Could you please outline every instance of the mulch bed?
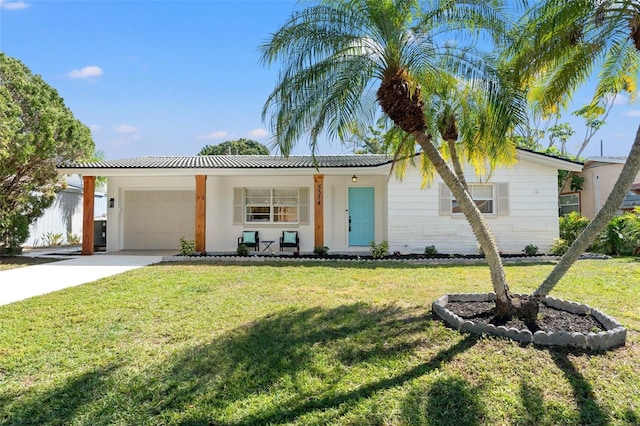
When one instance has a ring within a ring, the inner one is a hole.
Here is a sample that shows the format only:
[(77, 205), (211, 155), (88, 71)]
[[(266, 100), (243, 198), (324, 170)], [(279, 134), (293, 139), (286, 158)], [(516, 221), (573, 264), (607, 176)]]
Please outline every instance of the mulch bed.
[(538, 318), (533, 329), (529, 327), (521, 320), (517, 318), (513, 318), (506, 321), (498, 321), (495, 315), (495, 303), (491, 302), (448, 302), (445, 308), (466, 320), (478, 323), (491, 324), (498, 326), (502, 325), (508, 328), (515, 328), (519, 330), (528, 330), (534, 333), (535, 331), (556, 332), (576, 332), (586, 334), (590, 332), (599, 333), (597, 332), (606, 331), (605, 327), (591, 315), (581, 315), (549, 307), (541, 303)]
[[(284, 253), (262, 252), (251, 252), (248, 257), (258, 256), (267, 258), (274, 257), (287, 257), (303, 259), (342, 260), (412, 260), (435, 259), (483, 259), (484, 255), (474, 254), (446, 254), (442, 253), (429, 255), (423, 254), (392, 254), (384, 256), (380, 258), (375, 258), (371, 255), (337, 253), (339, 254), (330, 254), (322, 256), (309, 253), (295, 255), (291, 252)], [(218, 257), (237, 257), (238, 253), (222, 253), (211, 254), (204, 252), (194, 254), (188, 257), (207, 257), (211, 256)], [(514, 253), (515, 254), (501, 254), (502, 259), (512, 259), (538, 257), (543, 258), (545, 254), (530, 255)]]
[(10, 256), (5, 257), (0, 255), (0, 265), (6, 264), (7, 265), (36, 265), (40, 264), (53, 262), (58, 259), (50, 259), (35, 257)]

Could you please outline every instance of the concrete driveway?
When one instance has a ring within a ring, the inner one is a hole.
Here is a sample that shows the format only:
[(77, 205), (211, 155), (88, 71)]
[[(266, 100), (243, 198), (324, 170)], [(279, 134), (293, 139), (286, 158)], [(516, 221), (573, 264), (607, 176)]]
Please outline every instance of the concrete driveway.
[(129, 255), (119, 254), (113, 255), (99, 254), (92, 256), (77, 256), (67, 259), (50, 263), (12, 269), (0, 272), (0, 306), (44, 294), (94, 281), (106, 277), (152, 264), (162, 261), (162, 255)]

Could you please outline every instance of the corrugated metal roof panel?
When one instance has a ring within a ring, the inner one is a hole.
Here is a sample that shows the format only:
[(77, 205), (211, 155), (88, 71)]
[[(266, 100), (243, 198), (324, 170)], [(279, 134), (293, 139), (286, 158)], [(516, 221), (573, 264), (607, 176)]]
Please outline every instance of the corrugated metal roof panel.
[(325, 168), (332, 167), (374, 167), (390, 163), (394, 157), (383, 155), (338, 155), (316, 156), (314, 164), (314, 158), (310, 156), (292, 156), (288, 157), (272, 156), (218, 155), (213, 156), (150, 156), (92, 162), (63, 164), (59, 169), (72, 168), (101, 168), (108, 169), (121, 168), (125, 169), (134, 168), (164, 169), (187, 168), (240, 168), (244, 169), (267, 168), (310, 168), (321, 167)]
[[(92, 162), (69, 163), (58, 166), (59, 170), (72, 169), (206, 169), (274, 169), (283, 168), (332, 168), (375, 167), (393, 163), (393, 157), (388, 155), (365, 154), (363, 155), (320, 155), (315, 157), (309, 156), (293, 156), (285, 157), (281, 156), (243, 155), (180, 156), (148, 156)], [(553, 158), (570, 163), (582, 165), (582, 163), (524, 149), (518, 149), (524, 152), (529, 152), (542, 158)]]

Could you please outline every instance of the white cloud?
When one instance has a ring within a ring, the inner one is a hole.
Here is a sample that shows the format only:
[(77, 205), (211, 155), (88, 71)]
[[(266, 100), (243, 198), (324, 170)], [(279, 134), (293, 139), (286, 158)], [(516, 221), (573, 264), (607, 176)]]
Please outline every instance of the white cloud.
[(636, 110), (632, 110), (625, 113), (624, 115), (630, 117), (640, 117), (640, 110), (634, 109)]
[(216, 140), (226, 138), (229, 134), (225, 131), (217, 131), (215, 132), (214, 132), (203, 135), (198, 136), (199, 139)]
[(613, 102), (614, 105), (625, 105), (629, 103), (629, 99), (626, 95), (618, 94), (617, 94), (614, 99)]
[(88, 66), (78, 70), (73, 70), (68, 73), (68, 77), (75, 78), (83, 78), (98, 77), (103, 74), (103, 69), (98, 66)]
[(114, 130), (118, 133), (124, 133), (126, 134), (130, 133), (134, 133), (138, 131), (138, 129), (134, 126), (126, 124), (122, 124), (114, 128)]
[(252, 130), (248, 133), (248, 137), (254, 139), (261, 139), (266, 137), (270, 134), (269, 133), (268, 131), (262, 128), (257, 128)]
[(94, 124), (92, 124), (88, 126), (91, 131), (94, 132), (98, 132), (102, 130), (101, 126)]
[(112, 147), (119, 147), (117, 148), (127, 147), (140, 140), (142, 140), (140, 136), (136, 134), (133, 134), (129, 135), (123, 135), (118, 137), (114, 140), (110, 141), (109, 144)]
[(26, 2), (20, 1), (12, 1), (0, 0), (0, 7), (1, 9), (10, 10), (20, 10), (28, 8), (29, 6)]

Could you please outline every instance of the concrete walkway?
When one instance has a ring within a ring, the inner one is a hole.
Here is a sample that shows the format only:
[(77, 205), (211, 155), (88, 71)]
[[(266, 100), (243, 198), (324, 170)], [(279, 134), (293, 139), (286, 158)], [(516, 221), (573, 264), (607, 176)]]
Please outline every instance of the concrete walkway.
[(113, 255), (99, 254), (92, 256), (77, 256), (67, 259), (50, 263), (12, 269), (0, 272), (0, 306), (44, 294), (79, 285), (162, 261), (162, 255), (129, 255), (119, 254)]

